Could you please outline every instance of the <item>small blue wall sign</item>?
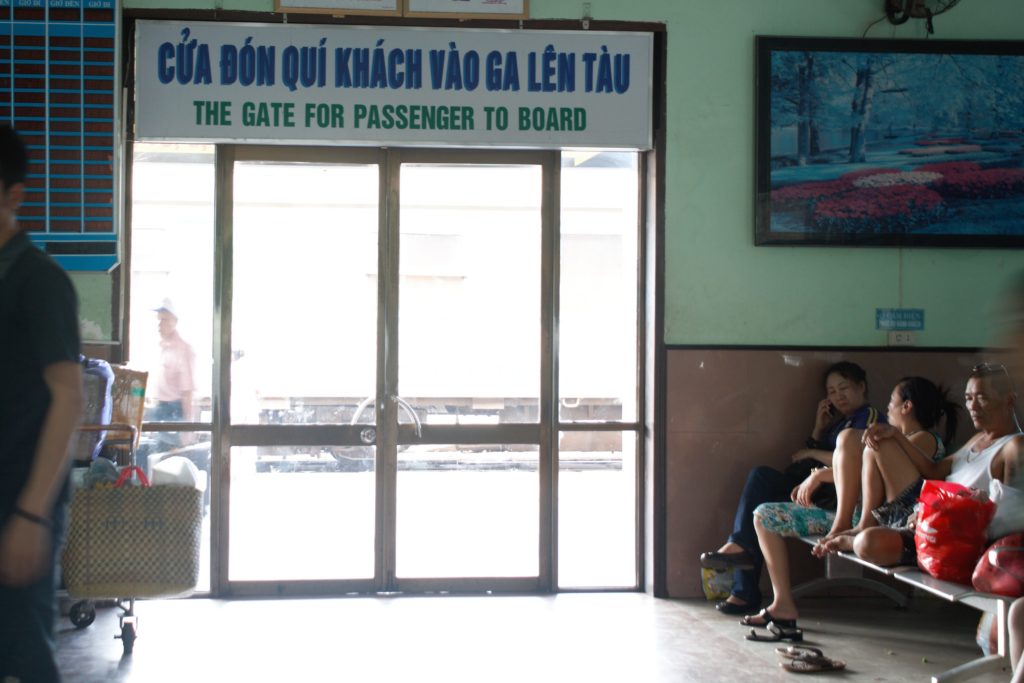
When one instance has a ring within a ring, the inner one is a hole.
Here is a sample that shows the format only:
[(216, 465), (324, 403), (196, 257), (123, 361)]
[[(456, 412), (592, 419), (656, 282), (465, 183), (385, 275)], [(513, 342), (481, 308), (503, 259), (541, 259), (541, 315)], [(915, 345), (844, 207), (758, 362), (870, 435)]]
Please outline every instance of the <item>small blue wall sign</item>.
[(924, 330), (924, 309), (885, 308), (876, 308), (876, 329), (881, 330)]

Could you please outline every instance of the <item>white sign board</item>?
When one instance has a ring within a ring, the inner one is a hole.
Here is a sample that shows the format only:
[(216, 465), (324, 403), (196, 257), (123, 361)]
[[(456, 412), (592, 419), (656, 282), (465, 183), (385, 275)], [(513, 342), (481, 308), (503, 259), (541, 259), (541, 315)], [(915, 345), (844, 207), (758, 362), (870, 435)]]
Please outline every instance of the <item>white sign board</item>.
[(215, 141), (272, 143), (490, 146), (545, 148), (614, 148), (645, 149), (651, 146), (651, 69), (653, 41), (650, 33), (632, 33), (246, 24), (139, 20), (136, 35), (136, 138), (142, 140)]
[(300, 12), (335, 13), (339, 15), (353, 14), (370, 15), (398, 15), (402, 12), (398, 5), (399, 0), (275, 0), (275, 11), (284, 12), (296, 11)]
[(406, 16), (429, 15), (470, 16), (477, 15), (508, 16), (526, 18), (526, 0), (406, 0)]

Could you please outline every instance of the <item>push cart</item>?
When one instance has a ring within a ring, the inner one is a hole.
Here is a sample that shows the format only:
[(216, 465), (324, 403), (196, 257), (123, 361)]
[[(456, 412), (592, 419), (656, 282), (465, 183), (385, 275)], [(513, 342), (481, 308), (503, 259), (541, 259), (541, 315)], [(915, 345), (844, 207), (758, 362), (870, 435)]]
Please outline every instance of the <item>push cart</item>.
[[(144, 410), (145, 394), (148, 378), (147, 372), (114, 365), (112, 369), (114, 377), (111, 387), (111, 422), (79, 425), (78, 431), (83, 432), (101, 433), (102, 437), (102, 453), (120, 467), (130, 467), (135, 465), (135, 452), (138, 447)], [(137, 631), (137, 621), (134, 612), (134, 596), (129, 598), (101, 596), (121, 610), (118, 636), (122, 641), (125, 653), (132, 653)], [(76, 600), (70, 607), (68, 615), (71, 622), (76, 628), (83, 629), (91, 625), (96, 618), (96, 603), (94, 597)], [(68, 594), (72, 597), (85, 597), (69, 589)]]
[[(194, 485), (150, 485), (143, 471), (133, 464), (122, 469), (116, 483), (78, 489), (72, 501), (67, 545), (63, 557), (65, 580), (70, 596), (87, 599), (72, 605), (71, 618), (77, 627), (88, 625), (95, 617), (95, 607), (89, 600), (112, 598), (120, 610), (119, 635), (126, 655), (131, 653), (137, 636), (138, 621), (134, 611), (135, 599), (175, 597), (190, 594), (198, 581), (203, 512), (203, 492)], [(138, 484), (128, 484), (133, 477)]]

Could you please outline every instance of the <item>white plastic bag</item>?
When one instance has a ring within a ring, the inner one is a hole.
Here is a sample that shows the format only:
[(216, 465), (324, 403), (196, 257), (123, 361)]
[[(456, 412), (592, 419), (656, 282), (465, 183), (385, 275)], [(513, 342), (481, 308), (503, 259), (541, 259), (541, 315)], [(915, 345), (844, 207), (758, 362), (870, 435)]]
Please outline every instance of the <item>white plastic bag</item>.
[(183, 485), (202, 490), (204, 489), (204, 481), (200, 471), (191, 460), (182, 456), (169, 456), (153, 466), (150, 481), (153, 486), (164, 485)]
[(1024, 531), (1024, 491), (1004, 484), (998, 480), (993, 479), (989, 488), (989, 497), (997, 506), (994, 517), (987, 528), (987, 535), (989, 539), (997, 539), (1010, 534)]

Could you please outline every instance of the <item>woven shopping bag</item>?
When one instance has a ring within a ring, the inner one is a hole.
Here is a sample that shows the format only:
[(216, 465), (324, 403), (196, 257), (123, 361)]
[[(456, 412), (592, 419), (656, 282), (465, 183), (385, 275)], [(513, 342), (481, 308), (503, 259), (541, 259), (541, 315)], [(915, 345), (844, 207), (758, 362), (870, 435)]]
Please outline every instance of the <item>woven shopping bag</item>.
[[(167, 485), (151, 486), (141, 470), (133, 465), (125, 468), (112, 488), (79, 489), (74, 493), (70, 508), (68, 535), (62, 561), (65, 583), (70, 596), (83, 598), (166, 597), (178, 596), (192, 592), (198, 580), (203, 508), (202, 492), (193, 487)], [(137, 472), (141, 486), (124, 486), (132, 472)]]

